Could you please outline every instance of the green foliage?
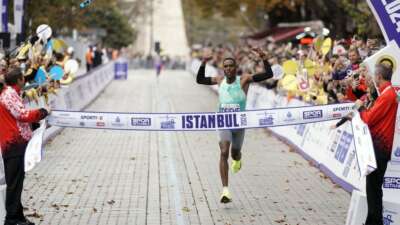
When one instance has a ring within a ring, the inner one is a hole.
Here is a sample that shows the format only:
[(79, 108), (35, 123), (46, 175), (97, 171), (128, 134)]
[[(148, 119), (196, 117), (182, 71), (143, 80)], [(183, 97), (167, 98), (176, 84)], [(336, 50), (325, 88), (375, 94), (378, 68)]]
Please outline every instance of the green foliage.
[(107, 36), (102, 41), (105, 46), (119, 48), (133, 43), (135, 37), (135, 33), (133, 29), (130, 25), (127, 18), (121, 14), (117, 7), (117, 0), (96, 0), (88, 7), (80, 10), (79, 5), (83, 0), (28, 0), (26, 9), (27, 17), (26, 24), (32, 23), (28, 28), (28, 32), (29, 34), (33, 33), (38, 25), (43, 24), (48, 24), (56, 34), (70, 34), (73, 28), (82, 31), (93, 28), (100, 28), (106, 30)]
[[(200, 13), (201, 17), (194, 19), (194, 25), (199, 20), (215, 20), (216, 17), (220, 16), (224, 18), (236, 18), (236, 25), (240, 24), (246, 27), (254, 27), (258, 30), (264, 29), (265, 23), (264, 16), (268, 14), (270, 26), (273, 26), (281, 22), (295, 22), (315, 20), (321, 20), (332, 32), (331, 34), (338, 37), (345, 37), (352, 34), (357, 34), (363, 36), (380, 36), (380, 31), (375, 20), (365, 0), (266, 0), (221, 0), (217, 1), (207, 0), (184, 0), (183, 2), (190, 2)], [(247, 10), (241, 11), (241, 6)], [(246, 23), (243, 22), (243, 18), (246, 18)], [(209, 28), (213, 30), (213, 25)]]
[(353, 0), (351, 3), (350, 0), (341, 0), (341, 4), (342, 4), (344, 9), (348, 14), (350, 17), (354, 22), (356, 26), (356, 31), (354, 32), (361, 36), (375, 36), (380, 35), (379, 27), (378, 26), (377, 22), (368, 5), (366, 1), (358, 2), (355, 5)]
[(133, 43), (136, 34), (135, 33), (129, 23), (126, 17), (125, 17), (115, 8), (110, 8), (106, 10), (104, 9), (95, 9), (90, 11), (84, 16), (85, 20), (85, 24), (87, 27), (100, 28), (105, 29), (107, 35), (101, 39), (104, 45), (116, 48), (120, 48), (128, 45)]

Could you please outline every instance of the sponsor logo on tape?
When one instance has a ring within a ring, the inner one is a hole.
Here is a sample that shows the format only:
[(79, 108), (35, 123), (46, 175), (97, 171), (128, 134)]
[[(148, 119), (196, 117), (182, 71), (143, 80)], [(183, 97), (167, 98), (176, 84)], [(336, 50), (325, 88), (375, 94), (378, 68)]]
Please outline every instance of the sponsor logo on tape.
[(103, 120), (103, 117), (101, 116), (99, 116), (91, 114), (83, 114), (82, 116), (81, 114), (81, 119), (84, 120)]
[(269, 113), (264, 113), (260, 114), (257, 115), (260, 115), (259, 121), (259, 125), (262, 126), (270, 126), (274, 124), (275, 116), (275, 114)]
[(62, 117), (69, 117), (72, 115), (69, 113), (60, 113), (58, 114), (57, 115), (57, 116)]
[(56, 124), (63, 126), (67, 126), (71, 125), (71, 123), (65, 120), (56, 120)]
[(318, 119), (323, 117), (323, 113), (322, 110), (313, 110), (309, 111), (304, 111), (303, 114), (303, 119), (309, 120), (310, 119)]
[(161, 129), (175, 129), (176, 122), (174, 117), (166, 116), (165, 118), (164, 116), (164, 121), (161, 121), (160, 124)]
[[(289, 111), (288, 112), (284, 114), (284, 116), (283, 121), (286, 122), (290, 123), (296, 121), (296, 118), (293, 112)], [(297, 113), (296, 115), (298, 115)]]
[(151, 118), (147, 118), (143, 117), (138, 118), (132, 117), (131, 120), (131, 125), (135, 127), (147, 127), (151, 126), (152, 122), (151, 123)]
[(333, 112), (337, 112), (340, 111), (340, 112), (344, 111), (346, 112), (352, 110), (352, 107), (350, 106), (338, 106), (333, 108)]
[(97, 121), (96, 124), (97, 127), (105, 127), (105, 123), (102, 121)]
[(335, 118), (341, 118), (342, 117), (342, 113), (336, 112), (332, 114), (332, 117)]
[(121, 120), (120, 116), (116, 116), (113, 120), (113, 122), (111, 122), (111, 125), (115, 127), (123, 127), (125, 125)]
[(247, 126), (247, 115), (243, 113), (243, 114), (240, 115), (240, 122), (241, 126)]

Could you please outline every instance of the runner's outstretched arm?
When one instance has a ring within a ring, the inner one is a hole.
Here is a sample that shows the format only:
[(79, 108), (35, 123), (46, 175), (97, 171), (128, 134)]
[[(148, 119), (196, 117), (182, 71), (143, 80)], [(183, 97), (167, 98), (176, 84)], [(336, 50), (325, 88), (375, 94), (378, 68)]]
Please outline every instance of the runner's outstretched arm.
[(213, 77), (205, 77), (205, 73), (206, 61), (203, 61), (199, 69), (197, 74), (196, 81), (198, 84), (209, 85), (214, 85), (218, 84), (218, 82), (217, 78)]
[(265, 70), (264, 73), (262, 73), (256, 74), (252, 76), (252, 81), (255, 82), (260, 82), (273, 77), (273, 72), (271, 66), (268, 61), (268, 60), (263, 58), (263, 62)]
[(263, 61), (265, 71), (263, 73), (259, 73), (254, 75), (246, 75), (242, 77), (244, 84), (248, 84), (252, 82), (260, 82), (269, 79), (273, 77), (273, 72), (271, 66), (268, 61), (267, 55), (260, 49), (253, 49), (253, 50)]

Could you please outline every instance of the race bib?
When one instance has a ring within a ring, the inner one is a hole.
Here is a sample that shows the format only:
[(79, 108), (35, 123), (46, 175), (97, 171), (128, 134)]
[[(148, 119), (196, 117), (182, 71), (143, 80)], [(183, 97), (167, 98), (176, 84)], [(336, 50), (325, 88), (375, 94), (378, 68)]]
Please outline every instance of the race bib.
[(221, 104), (220, 111), (223, 112), (239, 112), (240, 110), (240, 105), (238, 104)]

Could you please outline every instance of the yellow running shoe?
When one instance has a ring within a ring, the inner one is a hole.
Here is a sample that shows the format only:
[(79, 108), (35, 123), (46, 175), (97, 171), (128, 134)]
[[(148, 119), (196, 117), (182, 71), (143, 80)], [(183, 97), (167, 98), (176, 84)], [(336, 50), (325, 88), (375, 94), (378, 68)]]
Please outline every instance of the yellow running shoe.
[(226, 204), (226, 203), (230, 203), (232, 200), (228, 187), (224, 187), (223, 190), (222, 194), (221, 195), (220, 202)]
[(241, 168), (241, 160), (232, 160), (232, 163), (231, 168), (233, 173), (237, 173)]

